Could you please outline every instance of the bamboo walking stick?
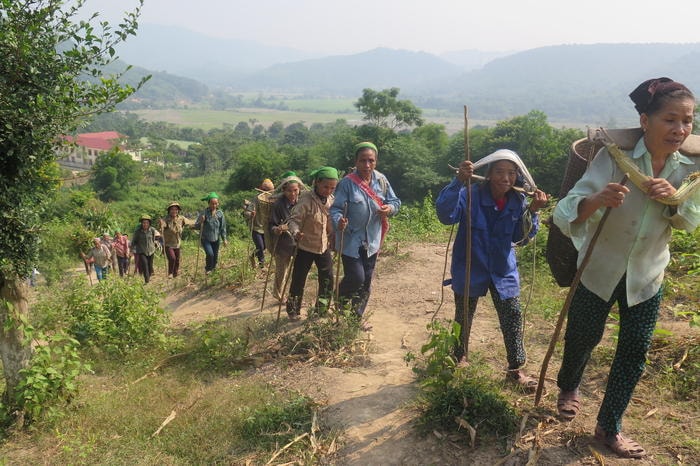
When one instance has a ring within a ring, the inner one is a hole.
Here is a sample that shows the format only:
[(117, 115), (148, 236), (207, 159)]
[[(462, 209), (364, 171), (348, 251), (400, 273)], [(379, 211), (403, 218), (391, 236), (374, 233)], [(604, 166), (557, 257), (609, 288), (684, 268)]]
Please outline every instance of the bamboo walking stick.
[[(549, 361), (552, 355), (565, 320), (575, 292), (579, 285), (582, 274), (590, 259), (594, 246), (611, 211), (612, 207), (607, 207), (592, 237), (580, 266), (579, 266), (570, 286), (569, 291), (559, 315), (557, 323), (547, 351), (544, 358), (540, 372), (538, 384), (535, 396), (534, 407), (538, 406), (542, 393)], [(628, 177), (626, 174), (622, 179), (619, 184), (624, 185), (627, 181)]]
[[(337, 259), (334, 290), (334, 295), (336, 311), (336, 324), (339, 320), (340, 306), (339, 298), (340, 266), (342, 259), (342, 254), (344, 246), (344, 236), (345, 228), (340, 231), (340, 242), (339, 247), (337, 250)], [(348, 203), (345, 201), (343, 211), (343, 218), (346, 218), (347, 215)]]
[(263, 309), (267, 292), (267, 288), (272, 269), (275, 262), (277, 248), (281, 239), (281, 235), (276, 239), (271, 256), (270, 263), (268, 264), (268, 268), (265, 279), (264, 284), (263, 293), (261, 302), (260, 313)]
[[(294, 264), (297, 254), (298, 249), (295, 242), (295, 244), (292, 257), (288, 266), (287, 273), (284, 282), (282, 290), (282, 294), (283, 298), (286, 292), (290, 277), (292, 273)], [(282, 300), (281, 299), (278, 305), (278, 310), (276, 322), (276, 328), (278, 328), (280, 320), (282, 304)]]
[[(468, 361), (468, 352), (469, 342), (472, 320), (470, 315), (469, 296), (471, 272), (471, 259), (472, 245), (471, 222), (472, 208), (471, 177), (466, 180), (466, 204), (467, 209), (465, 221), (466, 244), (465, 251), (466, 266), (465, 269), (465, 283), (463, 295), (462, 337), (462, 344), (464, 353), (462, 359)], [(465, 160), (470, 161), (471, 157), (469, 144), (468, 125), (468, 109), (466, 105), (464, 107), (464, 142)]]

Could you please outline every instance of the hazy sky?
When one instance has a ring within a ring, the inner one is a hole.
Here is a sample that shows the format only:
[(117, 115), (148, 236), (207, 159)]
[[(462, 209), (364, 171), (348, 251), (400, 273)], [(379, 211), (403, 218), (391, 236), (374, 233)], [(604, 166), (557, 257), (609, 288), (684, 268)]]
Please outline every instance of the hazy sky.
[[(340, 0), (145, 0), (140, 22), (181, 26), (210, 36), (251, 40), (268, 45), (290, 46), (304, 51), (337, 54), (355, 53), (378, 47), (424, 51), (437, 54), (449, 51), (472, 49), (488, 51), (514, 51), (549, 45), (570, 44), (663, 42), (700, 42), (700, 2), (692, 1), (666, 3), (656, 0), (588, 0), (584, 1), (550, 0)], [(87, 0), (84, 11), (100, 11), (104, 19), (114, 19), (115, 15), (136, 6), (137, 0)]]

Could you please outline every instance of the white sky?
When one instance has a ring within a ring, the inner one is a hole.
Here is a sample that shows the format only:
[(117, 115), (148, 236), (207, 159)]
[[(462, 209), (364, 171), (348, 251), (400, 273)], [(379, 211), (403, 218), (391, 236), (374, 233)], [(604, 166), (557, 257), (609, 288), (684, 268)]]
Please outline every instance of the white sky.
[[(692, 0), (667, 4), (657, 0), (587, 0), (581, 1), (559, 0), (363, 0), (145, 0), (140, 22), (179, 26), (210, 36), (250, 40), (269, 45), (286, 46), (309, 52), (335, 54), (357, 53), (378, 47), (424, 51), (437, 54), (449, 51), (472, 49), (487, 51), (516, 51), (549, 45), (572, 44), (661, 42), (668, 43), (700, 42), (700, 2)], [(100, 11), (102, 19), (115, 20), (116, 15), (134, 7), (138, 0), (86, 0), (85, 12)]]

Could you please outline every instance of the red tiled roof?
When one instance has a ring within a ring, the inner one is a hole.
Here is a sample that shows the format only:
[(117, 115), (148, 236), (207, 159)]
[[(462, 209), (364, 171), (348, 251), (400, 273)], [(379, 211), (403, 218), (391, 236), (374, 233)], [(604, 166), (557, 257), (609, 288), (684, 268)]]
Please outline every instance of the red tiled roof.
[(107, 151), (119, 145), (119, 142), (127, 137), (115, 131), (106, 131), (102, 132), (86, 133), (79, 134), (74, 138), (67, 135), (66, 140), (70, 142), (75, 142), (78, 146)]

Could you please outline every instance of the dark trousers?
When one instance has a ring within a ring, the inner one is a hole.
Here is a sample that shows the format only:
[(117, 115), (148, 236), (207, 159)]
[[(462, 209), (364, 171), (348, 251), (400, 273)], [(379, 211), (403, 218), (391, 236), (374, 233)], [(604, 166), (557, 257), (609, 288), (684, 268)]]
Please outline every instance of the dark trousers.
[(150, 282), (150, 278), (154, 271), (153, 266), (153, 255), (139, 254), (139, 267), (140, 271), (144, 278), (146, 284)]
[(349, 303), (353, 311), (360, 316), (364, 314), (370, 295), (372, 280), (377, 258), (377, 254), (369, 256), (366, 248), (360, 247), (358, 258), (342, 255), (342, 259), (344, 275), (339, 285), (339, 298), (344, 307)]
[(205, 271), (209, 272), (215, 269), (217, 265), (218, 261), (218, 257), (220, 242), (219, 240), (213, 241), (202, 240), (201, 243), (205, 253)]
[[(522, 321), (522, 314), (518, 296), (506, 299), (501, 299), (499, 294), (492, 282), (489, 286), (489, 291), (498, 316), (507, 358), (509, 370), (518, 369), (526, 363), (526, 355), (524, 347)], [(454, 292), (455, 306), (455, 319), (462, 327), (459, 343), (454, 347), (454, 355), (458, 362), (464, 355), (464, 348), (462, 344), (465, 332), (470, 333), (470, 327), (465, 328), (463, 321), (464, 317), (464, 296)], [(468, 326), (472, 325), (479, 297), (469, 297), (468, 301), (469, 311), (469, 317)]]
[(117, 258), (119, 273), (120, 277), (122, 277), (126, 274), (128, 274), (129, 268), (129, 257), (123, 256), (125, 257), (117, 256)]
[(178, 248), (166, 247), (166, 256), (168, 264), (168, 274), (174, 276), (172, 277), (177, 277), (179, 271), (180, 261), (180, 256), (181, 250)]
[(254, 231), (252, 233), (252, 239), (255, 246), (255, 251), (254, 253), (260, 265), (263, 265), (265, 261), (265, 257), (264, 252), (266, 248), (264, 234)]
[(609, 434), (618, 433), (621, 429), (621, 420), (644, 369), (646, 361), (646, 354), (649, 349), (658, 314), (662, 293), (660, 289), (655, 296), (648, 300), (633, 306), (628, 306), (626, 296), (626, 277), (623, 276), (609, 300), (605, 301), (580, 284), (574, 294), (568, 316), (562, 365), (558, 374), (558, 385), (561, 390), (568, 391), (576, 389), (580, 384), (585, 367), (595, 346), (601, 341), (609, 311), (616, 301), (619, 309), (619, 333), (615, 355), (609, 373), (605, 395), (598, 414), (598, 424)]
[(331, 299), (333, 290), (333, 263), (330, 249), (321, 254), (317, 254), (303, 250), (298, 249), (294, 263), (291, 279), (291, 283), (287, 305), (287, 312), (291, 315), (299, 314), (301, 306), (306, 280), (312, 264), (316, 265), (318, 273), (318, 297), (316, 305), (317, 312), (326, 312)]

